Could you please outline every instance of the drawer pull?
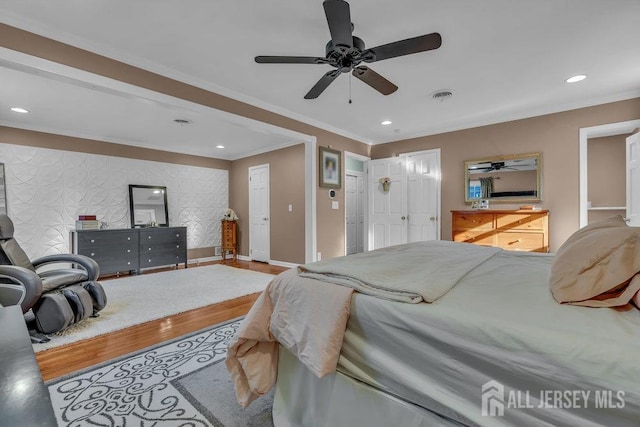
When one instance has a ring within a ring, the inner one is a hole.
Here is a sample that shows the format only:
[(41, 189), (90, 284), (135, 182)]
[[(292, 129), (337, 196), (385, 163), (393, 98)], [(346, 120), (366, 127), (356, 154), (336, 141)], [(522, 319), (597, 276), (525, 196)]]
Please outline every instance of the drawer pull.
[(94, 256), (95, 256), (95, 253), (92, 253), (89, 255)]
[(127, 262), (128, 265), (132, 264), (130, 263), (132, 262)]
[(151, 239), (152, 237), (153, 236), (148, 236), (148, 239)]
[(129, 249), (128, 248), (127, 253), (130, 253), (132, 251)]
[(180, 237), (180, 234), (176, 234), (176, 237)]
[(521, 242), (521, 240), (519, 239), (516, 240), (509, 243), (510, 245), (513, 244)]
[(176, 245), (176, 248), (180, 248), (180, 245)]
[(91, 239), (91, 243), (95, 243), (95, 240), (93, 239)]
[(149, 259), (148, 262), (151, 263), (152, 261), (153, 260)]
[(149, 251), (153, 250), (151, 249), (153, 248), (148, 248)]
[(127, 240), (131, 240), (131, 237), (127, 237)]

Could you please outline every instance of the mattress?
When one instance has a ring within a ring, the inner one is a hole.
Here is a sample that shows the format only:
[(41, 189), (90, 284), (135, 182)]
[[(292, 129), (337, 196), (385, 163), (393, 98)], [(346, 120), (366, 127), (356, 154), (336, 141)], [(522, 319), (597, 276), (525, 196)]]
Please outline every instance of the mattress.
[(404, 401), (414, 404), (466, 425), (497, 426), (561, 425), (566, 426), (637, 426), (640, 418), (640, 311), (633, 309), (622, 311), (606, 308), (590, 308), (557, 304), (550, 293), (547, 281), (552, 255), (503, 251), (469, 272), (452, 290), (432, 304), (410, 304), (388, 301), (355, 293), (351, 303), (351, 311), (338, 364), (339, 372)]

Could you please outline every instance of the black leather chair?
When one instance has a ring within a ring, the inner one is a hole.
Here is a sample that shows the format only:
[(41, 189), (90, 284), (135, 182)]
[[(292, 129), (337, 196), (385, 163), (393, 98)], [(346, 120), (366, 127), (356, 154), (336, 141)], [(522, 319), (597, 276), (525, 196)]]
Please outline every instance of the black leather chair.
[[(58, 332), (90, 316), (97, 316), (99, 311), (105, 307), (107, 300), (104, 290), (97, 280), (99, 273), (99, 265), (92, 259), (83, 255), (67, 254), (48, 255), (31, 261), (14, 238), (14, 226), (8, 215), (0, 214), (0, 305), (20, 305), (30, 329), (45, 334)], [(66, 264), (63, 268), (51, 269), (42, 267), (56, 263)]]

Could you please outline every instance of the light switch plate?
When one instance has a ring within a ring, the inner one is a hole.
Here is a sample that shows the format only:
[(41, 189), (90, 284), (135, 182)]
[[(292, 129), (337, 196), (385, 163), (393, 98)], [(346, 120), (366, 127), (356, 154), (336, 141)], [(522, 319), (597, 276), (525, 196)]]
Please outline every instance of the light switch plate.
[(337, 209), (335, 210), (339, 209), (339, 202), (337, 201), (332, 201), (332, 202), (331, 208), (333, 209)]

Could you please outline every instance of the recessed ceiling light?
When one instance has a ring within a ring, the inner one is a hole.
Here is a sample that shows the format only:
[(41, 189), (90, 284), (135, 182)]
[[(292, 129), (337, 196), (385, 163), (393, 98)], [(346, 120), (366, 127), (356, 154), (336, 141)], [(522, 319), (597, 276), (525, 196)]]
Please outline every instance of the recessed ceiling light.
[(391, 122), (393, 121), (387, 120), (385, 120), (381, 122), (381, 125), (387, 126), (393, 123)]
[(12, 107), (11, 110), (18, 113), (28, 113), (28, 110), (24, 109), (25, 108), (16, 107)]
[(223, 149), (225, 148), (225, 146), (221, 144), (217, 145), (216, 144), (216, 148)]
[(573, 83), (581, 81), (585, 79), (586, 79), (587, 76), (585, 75), (576, 75), (564, 80), (568, 83)]

